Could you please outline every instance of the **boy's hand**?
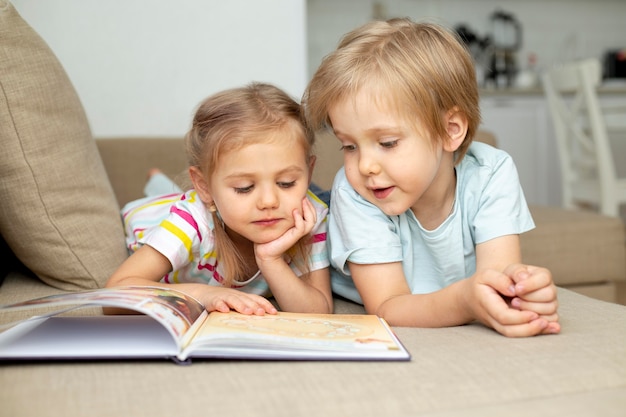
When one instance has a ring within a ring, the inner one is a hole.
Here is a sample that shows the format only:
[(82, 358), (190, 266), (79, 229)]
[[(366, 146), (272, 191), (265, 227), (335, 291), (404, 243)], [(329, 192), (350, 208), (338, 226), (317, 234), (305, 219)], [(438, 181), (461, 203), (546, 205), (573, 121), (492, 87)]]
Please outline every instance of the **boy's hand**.
[(557, 292), (556, 287), (553, 282), (549, 269), (527, 265), (515, 264), (510, 266), (505, 269), (504, 273), (514, 281), (515, 289), (515, 296), (511, 299), (510, 304), (513, 308), (535, 312), (542, 318), (548, 321), (549, 325), (542, 333), (546, 334), (553, 333), (558, 333), (560, 329), (559, 319), (557, 311), (558, 307)]
[[(474, 318), (491, 328), (508, 337), (526, 337), (541, 334), (559, 333), (560, 328), (555, 310), (548, 316), (542, 317), (540, 313), (531, 309), (520, 309), (511, 305), (512, 300), (519, 298), (515, 286), (516, 282), (509, 275), (493, 270), (484, 270), (469, 278), (467, 283), (470, 287), (468, 294), (472, 300), (468, 301)], [(545, 303), (539, 302), (536, 308), (543, 311), (550, 311), (556, 306), (550, 302)], [(518, 279), (522, 280), (524, 275), (518, 265), (511, 269), (507, 268), (508, 273), (520, 272)], [(550, 299), (549, 291), (544, 291), (543, 297)], [(543, 280), (546, 276), (539, 276), (537, 281)]]
[(542, 333), (547, 325), (547, 321), (539, 318), (538, 314), (532, 311), (516, 309), (510, 306), (507, 300), (515, 296), (513, 281), (503, 273), (495, 270), (484, 270), (478, 272), (468, 279), (466, 283), (470, 288), (465, 292), (468, 298), (466, 302), (473, 318), (487, 326), (508, 337), (523, 337), (534, 336)]

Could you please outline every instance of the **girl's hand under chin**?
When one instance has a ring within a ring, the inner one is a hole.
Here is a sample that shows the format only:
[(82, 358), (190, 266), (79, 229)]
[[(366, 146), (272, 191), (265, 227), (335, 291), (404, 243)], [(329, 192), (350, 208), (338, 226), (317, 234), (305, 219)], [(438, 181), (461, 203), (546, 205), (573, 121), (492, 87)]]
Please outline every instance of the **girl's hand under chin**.
[(272, 241), (266, 243), (254, 245), (255, 257), (259, 266), (264, 262), (281, 259), (287, 250), (294, 246), (297, 241), (311, 232), (317, 221), (317, 214), (311, 202), (305, 197), (302, 201), (302, 211), (295, 209), (293, 212), (294, 226), (286, 231), (283, 235)]

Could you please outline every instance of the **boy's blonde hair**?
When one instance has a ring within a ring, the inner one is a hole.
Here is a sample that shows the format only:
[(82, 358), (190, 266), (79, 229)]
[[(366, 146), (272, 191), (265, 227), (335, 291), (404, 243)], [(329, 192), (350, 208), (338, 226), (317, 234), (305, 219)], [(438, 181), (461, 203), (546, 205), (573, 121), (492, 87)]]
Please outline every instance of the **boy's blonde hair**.
[[(246, 86), (221, 91), (205, 99), (199, 106), (194, 116), (191, 127), (185, 138), (188, 165), (198, 167), (207, 181), (215, 171), (221, 157), (224, 153), (235, 151), (252, 144), (265, 143), (284, 138), (288, 138), (293, 142), (292, 146), (302, 146), (308, 164), (312, 154), (315, 136), (305, 121), (300, 104), (278, 87), (264, 83), (254, 82)], [(244, 259), (226, 232), (218, 212), (212, 210), (212, 216), (215, 227), (215, 249), (218, 262), (223, 266), (225, 273), (223, 285), (229, 286), (238, 281), (247, 280)], [(305, 260), (297, 265), (303, 273), (308, 272), (306, 260), (310, 249), (309, 237), (304, 236), (289, 252), (293, 261)]]
[(326, 56), (307, 87), (303, 99), (307, 119), (313, 130), (332, 128), (328, 112), (331, 107), (341, 101), (353, 98), (364, 87), (376, 103), (384, 104), (401, 116), (420, 124), (434, 141), (448, 137), (443, 116), (454, 108), (467, 118), (468, 130), (465, 140), (456, 153), (456, 162), (460, 161), (465, 154), (480, 124), (479, 98), (475, 70), (471, 56), (456, 34), (441, 26), (431, 23), (416, 23), (407, 18), (397, 18), (386, 21), (372, 21), (346, 34), (335, 51)]

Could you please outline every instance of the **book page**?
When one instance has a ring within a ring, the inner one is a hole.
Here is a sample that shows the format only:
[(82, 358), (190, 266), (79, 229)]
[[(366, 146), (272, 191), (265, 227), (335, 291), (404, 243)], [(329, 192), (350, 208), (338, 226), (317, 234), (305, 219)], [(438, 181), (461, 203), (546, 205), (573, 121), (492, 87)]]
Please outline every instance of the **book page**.
[(212, 312), (197, 333), (190, 348), (194, 357), (211, 356), (229, 357), (229, 351), (234, 356), (269, 358), (273, 355), (277, 358), (357, 358), (361, 356), (387, 358), (409, 356), (384, 320), (372, 315), (305, 314), (281, 312), (275, 315), (268, 314), (261, 316), (245, 315), (234, 312), (226, 313)]
[[(121, 287), (117, 288), (107, 288), (48, 296), (0, 307), (0, 312), (19, 309), (33, 309), (39, 307), (62, 307), (64, 308), (39, 316), (35, 319), (57, 315), (67, 311), (89, 305), (96, 305), (106, 307), (115, 307), (133, 310), (151, 317), (158, 321), (180, 344), (180, 339), (205, 310), (203, 306), (195, 299), (175, 290), (152, 287)], [(2, 327), (11, 327), (18, 323), (11, 323)]]

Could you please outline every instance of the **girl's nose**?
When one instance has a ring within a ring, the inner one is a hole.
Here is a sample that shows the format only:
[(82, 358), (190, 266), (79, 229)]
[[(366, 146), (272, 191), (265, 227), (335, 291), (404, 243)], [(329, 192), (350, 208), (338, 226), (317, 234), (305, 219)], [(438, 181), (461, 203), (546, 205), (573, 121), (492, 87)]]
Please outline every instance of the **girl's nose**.
[(263, 209), (274, 208), (278, 207), (279, 201), (279, 197), (278, 192), (275, 187), (263, 187), (258, 198), (257, 203), (259, 209)]

